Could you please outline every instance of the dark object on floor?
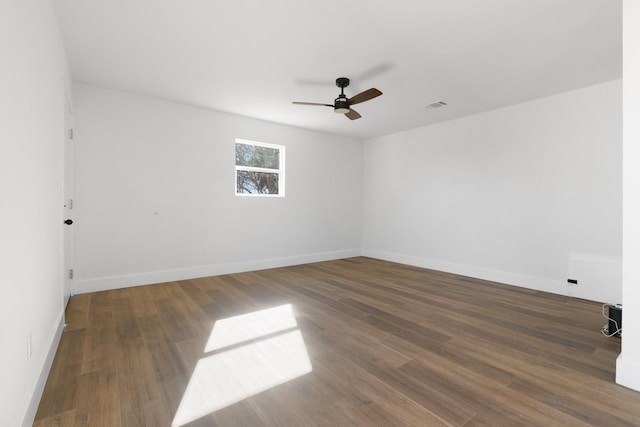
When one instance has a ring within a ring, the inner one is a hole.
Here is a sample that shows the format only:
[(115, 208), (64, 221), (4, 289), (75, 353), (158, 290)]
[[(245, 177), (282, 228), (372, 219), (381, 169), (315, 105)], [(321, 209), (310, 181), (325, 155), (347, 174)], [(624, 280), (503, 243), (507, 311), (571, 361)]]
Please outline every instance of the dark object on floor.
[(609, 306), (609, 321), (608, 328), (609, 334), (614, 334), (619, 337), (621, 336), (622, 324), (622, 307), (616, 306)]

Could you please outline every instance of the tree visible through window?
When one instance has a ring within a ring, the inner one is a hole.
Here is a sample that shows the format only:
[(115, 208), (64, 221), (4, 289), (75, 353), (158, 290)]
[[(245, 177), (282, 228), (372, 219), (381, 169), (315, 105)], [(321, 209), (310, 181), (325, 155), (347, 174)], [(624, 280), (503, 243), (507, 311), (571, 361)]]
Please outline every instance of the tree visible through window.
[(236, 195), (284, 196), (284, 146), (248, 141), (237, 139), (235, 146)]

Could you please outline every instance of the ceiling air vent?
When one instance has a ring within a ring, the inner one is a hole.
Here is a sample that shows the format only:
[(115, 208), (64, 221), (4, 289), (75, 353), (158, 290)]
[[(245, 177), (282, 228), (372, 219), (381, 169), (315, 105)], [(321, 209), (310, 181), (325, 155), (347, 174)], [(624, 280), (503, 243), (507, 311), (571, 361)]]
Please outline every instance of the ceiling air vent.
[(433, 109), (442, 107), (448, 105), (447, 103), (441, 100), (429, 104), (424, 107), (428, 109)]

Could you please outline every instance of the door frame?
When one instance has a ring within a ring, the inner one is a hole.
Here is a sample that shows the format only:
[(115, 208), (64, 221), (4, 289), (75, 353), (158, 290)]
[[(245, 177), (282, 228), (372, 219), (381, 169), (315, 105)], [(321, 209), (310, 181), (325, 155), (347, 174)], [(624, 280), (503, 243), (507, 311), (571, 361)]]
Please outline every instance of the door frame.
[[(74, 220), (73, 202), (74, 190), (74, 163), (75, 159), (73, 137), (73, 105), (70, 96), (70, 92), (65, 83), (64, 110), (64, 125), (63, 172), (64, 176), (63, 181), (63, 205), (62, 209), (63, 221), (69, 219)], [(62, 282), (63, 308), (66, 308), (70, 298), (74, 292), (73, 268), (74, 264), (74, 227), (63, 223), (62, 242), (63, 246), (62, 251)]]

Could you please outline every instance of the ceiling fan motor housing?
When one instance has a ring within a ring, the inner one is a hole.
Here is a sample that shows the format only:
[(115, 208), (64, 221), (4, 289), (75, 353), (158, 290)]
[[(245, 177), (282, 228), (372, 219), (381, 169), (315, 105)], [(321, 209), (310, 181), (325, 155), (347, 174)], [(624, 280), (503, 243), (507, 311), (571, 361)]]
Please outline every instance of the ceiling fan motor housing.
[(342, 95), (339, 96), (339, 97), (335, 99), (334, 104), (334, 112), (344, 114), (349, 112), (350, 111), (350, 107), (346, 98), (346, 96)]

